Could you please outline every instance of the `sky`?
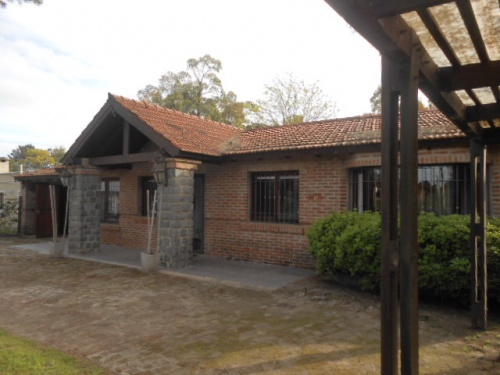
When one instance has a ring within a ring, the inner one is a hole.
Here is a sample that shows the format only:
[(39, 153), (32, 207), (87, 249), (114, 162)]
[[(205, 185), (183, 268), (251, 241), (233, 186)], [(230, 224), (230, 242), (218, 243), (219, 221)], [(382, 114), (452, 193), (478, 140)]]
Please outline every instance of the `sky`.
[(208, 54), (220, 60), (223, 68), (219, 75), (225, 90), (235, 92), (241, 101), (263, 99), (264, 85), (290, 73), (310, 84), (317, 83), (325, 95), (337, 105), (337, 117), (359, 116), (370, 111), (370, 98), (380, 82), (380, 55), (322, 0), (140, 0), (44, 0), (43, 5), (9, 3), (0, 12), (0, 156), (6, 156), (19, 145), (32, 144), (37, 148), (45, 149), (62, 146), (68, 149), (105, 103), (109, 92), (137, 100), (137, 91), (149, 84), (156, 85), (160, 76), (169, 71), (178, 72), (186, 69), (186, 60)]

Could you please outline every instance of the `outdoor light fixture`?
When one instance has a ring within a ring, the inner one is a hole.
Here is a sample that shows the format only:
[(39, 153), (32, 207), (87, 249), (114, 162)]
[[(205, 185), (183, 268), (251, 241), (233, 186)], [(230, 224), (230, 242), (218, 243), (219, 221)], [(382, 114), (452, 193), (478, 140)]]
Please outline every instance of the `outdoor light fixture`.
[(153, 170), (152, 171), (154, 179), (157, 185), (165, 185), (167, 184), (166, 173), (165, 167), (163, 162), (155, 162), (153, 166)]
[(68, 187), (69, 185), (70, 179), (72, 175), (66, 168), (61, 174), (60, 178), (61, 182), (64, 187)]

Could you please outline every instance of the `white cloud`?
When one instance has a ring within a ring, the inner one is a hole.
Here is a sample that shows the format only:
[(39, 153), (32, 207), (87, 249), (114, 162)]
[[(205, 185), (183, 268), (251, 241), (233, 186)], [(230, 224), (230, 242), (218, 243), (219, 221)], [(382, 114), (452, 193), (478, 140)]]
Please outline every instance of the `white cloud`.
[(321, 0), (257, 0), (250, 2), (227, 0), (190, 0), (176, 1), (144, 0), (140, 2), (120, 0), (45, 0), (42, 6), (8, 4), (7, 8), (0, 10), (0, 51), (0, 156), (5, 155), (20, 144), (32, 143), (37, 147), (46, 148), (58, 145), (69, 147), (107, 99), (107, 92), (135, 98), (137, 90), (157, 81), (164, 72), (184, 70), (187, 58), (210, 54), (223, 62), (221, 78), (226, 89), (234, 91), (241, 100), (255, 100), (262, 95), (264, 83), (270, 83), (275, 76), (289, 72), (306, 81), (318, 82), (325, 93), (336, 102), (342, 116), (361, 114), (369, 110), (369, 99), (380, 80), (380, 60), (376, 51), (357, 35), (353, 33), (329, 6)]

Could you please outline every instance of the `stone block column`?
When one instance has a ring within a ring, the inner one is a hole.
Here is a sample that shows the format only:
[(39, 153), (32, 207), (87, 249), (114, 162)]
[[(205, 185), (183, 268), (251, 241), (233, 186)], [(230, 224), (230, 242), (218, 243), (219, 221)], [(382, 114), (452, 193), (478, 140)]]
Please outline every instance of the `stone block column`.
[(175, 158), (166, 160), (167, 186), (159, 187), (162, 189), (160, 218), (159, 241), (160, 250), (167, 268), (180, 268), (188, 266), (192, 262), (193, 248), (193, 233), (194, 221), (193, 212), (194, 206), (193, 202), (194, 198), (194, 173), (200, 163), (199, 161)]
[(69, 241), (68, 248), (70, 253), (78, 254), (98, 252), (100, 248), (101, 233), (100, 222), (100, 185), (101, 181), (100, 172), (98, 168), (88, 166), (86, 167), (75, 167), (72, 171), (69, 188), (69, 216), (68, 235)]

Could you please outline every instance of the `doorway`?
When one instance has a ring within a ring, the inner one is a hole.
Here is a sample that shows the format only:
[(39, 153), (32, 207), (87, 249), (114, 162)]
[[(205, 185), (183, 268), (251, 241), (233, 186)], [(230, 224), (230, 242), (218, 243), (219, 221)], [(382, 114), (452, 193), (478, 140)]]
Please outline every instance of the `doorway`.
[(194, 180), (194, 208), (193, 219), (194, 223), (193, 234), (193, 254), (204, 254), (204, 175), (195, 175)]

